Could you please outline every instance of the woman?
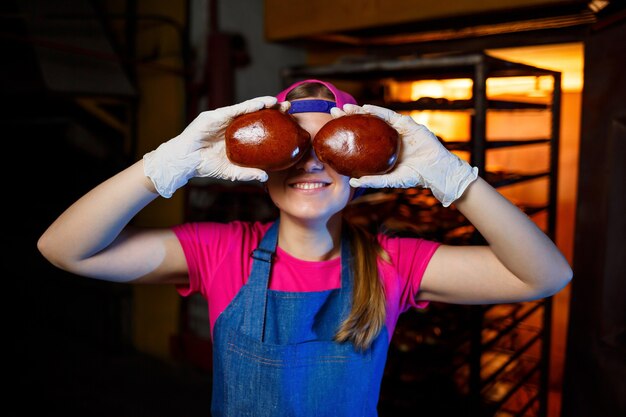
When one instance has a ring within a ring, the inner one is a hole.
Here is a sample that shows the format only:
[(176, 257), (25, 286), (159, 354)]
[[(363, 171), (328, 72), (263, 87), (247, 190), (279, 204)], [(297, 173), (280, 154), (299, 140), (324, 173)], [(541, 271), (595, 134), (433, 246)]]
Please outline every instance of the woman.
[[(399, 314), (411, 307), (423, 308), (431, 301), (467, 304), (506, 303), (532, 300), (554, 295), (571, 280), (572, 270), (555, 245), (530, 219), (478, 176), (476, 169), (446, 150), (428, 129), (409, 118), (380, 107), (356, 104), (354, 97), (320, 80), (307, 80), (293, 85), (274, 97), (260, 97), (232, 106), (202, 113), (177, 137), (169, 140), (130, 167), (95, 188), (67, 209), (39, 239), (38, 248), (52, 264), (78, 275), (117, 282), (175, 284), (182, 295), (200, 292), (208, 300), (214, 355), (212, 410), (213, 415), (376, 416), (376, 407), (389, 341)], [(268, 173), (231, 164), (225, 156), (224, 129), (236, 116), (275, 106), (290, 113), (312, 138), (329, 119), (356, 113), (369, 113), (381, 118), (401, 133), (402, 146), (396, 167), (386, 175), (355, 178), (341, 176), (310, 152), (290, 169)], [(451, 246), (414, 238), (373, 237), (343, 220), (342, 211), (359, 187), (428, 187), (445, 207), (453, 203), (486, 239), (486, 246)], [(269, 195), (279, 210), (279, 219), (268, 224), (236, 222), (221, 224), (205, 222), (154, 230), (136, 230), (127, 226), (135, 214), (160, 195), (167, 198), (194, 176), (266, 182)]]

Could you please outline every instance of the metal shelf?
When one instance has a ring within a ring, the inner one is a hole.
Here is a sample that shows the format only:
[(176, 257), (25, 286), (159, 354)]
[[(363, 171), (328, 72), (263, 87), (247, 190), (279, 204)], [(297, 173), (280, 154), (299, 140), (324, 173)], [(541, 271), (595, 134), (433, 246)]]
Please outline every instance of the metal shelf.
[(549, 177), (551, 172), (547, 171), (546, 172), (542, 172), (530, 174), (525, 174), (509, 172), (485, 172), (484, 177), (494, 188), (498, 188), (515, 184), (528, 181), (535, 180), (541, 178)]
[(534, 374), (541, 370), (541, 363), (538, 362), (532, 366), (530, 370), (526, 371), (521, 377), (519, 377), (515, 383), (502, 397), (495, 401), (485, 401), (485, 406), (490, 410), (496, 411), (500, 408), (522, 387), (523, 387)]
[[(526, 139), (524, 140), (497, 140), (487, 141), (486, 144), (487, 149), (497, 149), (535, 145), (550, 145), (550, 139)], [(470, 152), (472, 144), (468, 141), (441, 141), (449, 150)]]
[(409, 57), (398, 59), (374, 59), (370, 57), (360, 60), (344, 61), (329, 65), (312, 67), (308, 66), (286, 68), (282, 72), (282, 76), (285, 81), (285, 86), (297, 79), (312, 78), (354, 80), (377, 80), (387, 78), (404, 79), (408, 80), (425, 79), (474, 78), (477, 66), (484, 66), (488, 68), (488, 77), (500, 77), (556, 75), (560, 73), (546, 69), (500, 59), (481, 53), (475, 54), (463, 54), (424, 58), (420, 57)]
[[(484, 350), (488, 350), (494, 347), (497, 342), (508, 334), (515, 329), (522, 322), (543, 307), (542, 302), (537, 303), (526, 311), (520, 316), (513, 319), (504, 329), (500, 329), (495, 337), (492, 338), (488, 341), (483, 343), (482, 347)], [(490, 325), (488, 320), (485, 320), (484, 328)]]
[(483, 383), (485, 386), (490, 384), (492, 382), (506, 370), (508, 366), (513, 363), (527, 351), (538, 341), (544, 336), (541, 331), (534, 336), (527, 342), (510, 356), (508, 360), (504, 363), (496, 370), (490, 374), (487, 378), (483, 379)]

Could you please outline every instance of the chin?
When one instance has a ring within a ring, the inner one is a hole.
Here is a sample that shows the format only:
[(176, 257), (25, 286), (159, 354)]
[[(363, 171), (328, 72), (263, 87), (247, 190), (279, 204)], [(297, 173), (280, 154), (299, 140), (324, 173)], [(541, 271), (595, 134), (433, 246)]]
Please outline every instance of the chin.
[(295, 219), (302, 221), (319, 223), (320, 222), (325, 222), (342, 211), (345, 205), (332, 204), (332, 206), (326, 205), (315, 205), (297, 204), (295, 201), (294, 204), (290, 204), (285, 206), (279, 207), (283, 213)]
[(338, 212), (330, 212), (327, 210), (323, 210), (312, 208), (306, 208), (300, 207), (294, 210), (284, 210), (286, 214), (287, 214), (293, 218), (305, 221), (309, 221), (316, 222), (323, 221), (328, 219)]

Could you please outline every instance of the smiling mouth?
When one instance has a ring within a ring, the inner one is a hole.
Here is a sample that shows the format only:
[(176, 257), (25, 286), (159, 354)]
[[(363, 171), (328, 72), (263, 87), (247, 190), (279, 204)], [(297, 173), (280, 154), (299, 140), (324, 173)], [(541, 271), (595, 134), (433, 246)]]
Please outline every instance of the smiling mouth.
[(330, 185), (329, 183), (321, 182), (297, 182), (299, 183), (295, 183), (288, 185), (292, 188), (300, 189), (305, 190), (311, 190), (324, 188)]

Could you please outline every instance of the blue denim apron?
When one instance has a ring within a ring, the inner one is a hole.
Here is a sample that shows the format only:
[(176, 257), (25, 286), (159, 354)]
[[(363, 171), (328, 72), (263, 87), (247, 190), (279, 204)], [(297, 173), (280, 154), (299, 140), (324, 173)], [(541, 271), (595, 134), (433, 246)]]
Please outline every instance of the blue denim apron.
[(379, 393), (388, 347), (388, 334), (385, 327), (368, 350), (362, 352), (356, 351), (351, 343), (337, 343), (333, 339), (339, 325), (349, 313), (351, 307), (353, 282), (348, 241), (344, 236), (341, 246), (341, 289), (316, 292), (282, 292), (268, 289), (272, 258), (277, 244), (278, 220), (267, 231), (259, 246), (252, 254), (254, 261), (249, 279), (215, 323), (213, 335), (213, 368), (212, 415), (236, 417), (290, 416), (305, 417), (376, 416)]

